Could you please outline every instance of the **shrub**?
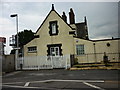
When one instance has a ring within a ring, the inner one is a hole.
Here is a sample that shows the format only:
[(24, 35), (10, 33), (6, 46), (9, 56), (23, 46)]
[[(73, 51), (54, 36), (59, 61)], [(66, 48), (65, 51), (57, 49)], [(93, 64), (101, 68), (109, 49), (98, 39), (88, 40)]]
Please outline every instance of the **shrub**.
[(78, 58), (75, 58), (74, 60), (74, 64), (78, 64)]

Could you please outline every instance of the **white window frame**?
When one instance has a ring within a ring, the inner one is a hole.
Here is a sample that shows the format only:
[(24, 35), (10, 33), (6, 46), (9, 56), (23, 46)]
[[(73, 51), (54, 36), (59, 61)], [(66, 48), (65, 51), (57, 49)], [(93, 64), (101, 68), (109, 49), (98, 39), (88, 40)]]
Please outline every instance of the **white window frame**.
[[(60, 56), (60, 52), (59, 47), (50, 47), (50, 55), (53, 56)], [(52, 50), (53, 50), (53, 51), (52, 52)]]
[(52, 34), (56, 34), (56, 23), (52, 23), (51, 25), (52, 29)]
[(28, 47), (28, 52), (37, 52), (37, 47), (35, 46), (31, 47)]
[(76, 45), (76, 54), (79, 55), (84, 55), (85, 54), (84, 45), (85, 44), (80, 44)]

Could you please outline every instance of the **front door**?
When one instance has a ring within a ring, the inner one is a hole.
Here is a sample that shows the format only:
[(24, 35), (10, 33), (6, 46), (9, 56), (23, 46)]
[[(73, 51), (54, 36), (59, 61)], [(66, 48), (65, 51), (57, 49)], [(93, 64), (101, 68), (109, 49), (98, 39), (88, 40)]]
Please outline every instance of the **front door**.
[(51, 56), (53, 64), (53, 68), (61, 68), (61, 60), (59, 47), (50, 47), (50, 53), (52, 57)]

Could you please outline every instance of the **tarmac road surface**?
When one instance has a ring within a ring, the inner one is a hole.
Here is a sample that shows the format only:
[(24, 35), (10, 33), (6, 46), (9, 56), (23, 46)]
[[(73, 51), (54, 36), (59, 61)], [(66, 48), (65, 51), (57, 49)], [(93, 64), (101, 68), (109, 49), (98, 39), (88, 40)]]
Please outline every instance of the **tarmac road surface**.
[(72, 71), (61, 69), (55, 69), (53, 70), (49, 70), (31, 71), (19, 71), (8, 74), (2, 77), (3, 82), (2, 80), (3, 89), (1, 90), (90, 90), (119, 90), (120, 88), (118, 84), (119, 82), (119, 77), (118, 79), (119, 74), (119, 70), (76, 70)]

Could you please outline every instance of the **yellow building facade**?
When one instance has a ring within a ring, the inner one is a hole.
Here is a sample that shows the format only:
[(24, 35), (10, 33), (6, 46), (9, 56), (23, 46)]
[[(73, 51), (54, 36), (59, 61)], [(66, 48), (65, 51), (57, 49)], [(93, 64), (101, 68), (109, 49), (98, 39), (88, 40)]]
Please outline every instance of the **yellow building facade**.
[(71, 21), (72, 23), (70, 24), (67, 23), (65, 18), (61, 17), (54, 9), (54, 7), (52, 4), (52, 9), (49, 13), (46, 18), (38, 29), (35, 34), (35, 38), (25, 45), (24, 46), (24, 51), (23, 68), (26, 69), (41, 69), (66, 68), (66, 69), (71, 67), (74, 63), (74, 59), (77, 58), (79, 64), (80, 63), (90, 63), (101, 62), (103, 59), (104, 52), (109, 56), (109, 60), (115, 61), (120, 59), (120, 53), (118, 50), (118, 43), (119, 39), (114, 39), (93, 41), (88, 39), (88, 33), (85, 33), (85, 35), (83, 35), (83, 38), (80, 38), (80, 37), (76, 31), (77, 28), (76, 28), (78, 24), (74, 24), (74, 19), (73, 22)]

